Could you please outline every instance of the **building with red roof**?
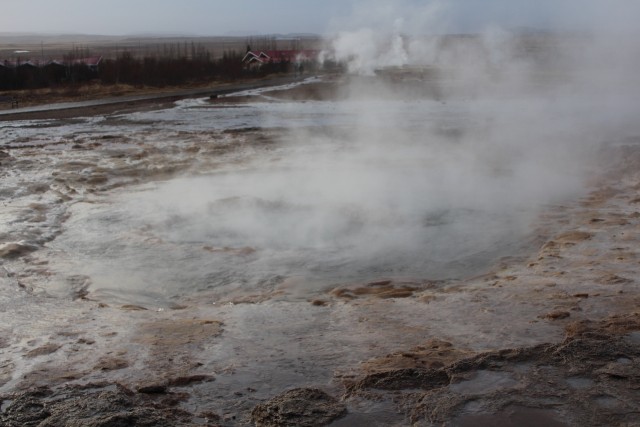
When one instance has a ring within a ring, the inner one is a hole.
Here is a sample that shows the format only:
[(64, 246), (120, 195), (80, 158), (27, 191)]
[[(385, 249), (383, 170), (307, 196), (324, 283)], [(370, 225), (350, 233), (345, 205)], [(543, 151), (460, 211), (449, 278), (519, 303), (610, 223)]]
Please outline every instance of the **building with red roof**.
[(319, 54), (319, 50), (269, 50), (265, 51), (248, 51), (241, 61), (248, 66), (252, 66), (268, 63), (280, 63), (287, 62), (297, 64), (317, 60)]

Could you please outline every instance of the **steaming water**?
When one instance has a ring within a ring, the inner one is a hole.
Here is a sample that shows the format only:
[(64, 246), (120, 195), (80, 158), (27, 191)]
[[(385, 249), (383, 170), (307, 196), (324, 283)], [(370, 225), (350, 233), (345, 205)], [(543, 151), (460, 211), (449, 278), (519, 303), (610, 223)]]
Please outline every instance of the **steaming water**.
[[(224, 300), (227, 295), (272, 291), (295, 277), (298, 295), (304, 298), (335, 283), (402, 277), (437, 279), (458, 278), (484, 271), (500, 256), (513, 254), (528, 245), (531, 222), (540, 205), (574, 193), (580, 185), (563, 175), (561, 187), (544, 198), (535, 197), (549, 183), (539, 179), (534, 186), (530, 175), (538, 150), (524, 154), (494, 138), (487, 130), (487, 118), (503, 115), (515, 105), (500, 103), (476, 105), (464, 100), (457, 101), (361, 99), (357, 101), (208, 103), (204, 100), (181, 101), (172, 109), (82, 120), (71, 123), (23, 122), (16, 131), (31, 144), (68, 134), (92, 139), (109, 134), (152, 142), (160, 151), (180, 140), (193, 140), (199, 134), (250, 128), (278, 130), (282, 141), (257, 154), (250, 146), (240, 151), (238, 162), (221, 167), (191, 171), (178, 178), (123, 188), (72, 206), (64, 232), (48, 246), (58, 255), (51, 263), (56, 270), (91, 277), (93, 297), (160, 305), (202, 292)], [(471, 114), (472, 108), (482, 108), (486, 116)], [(120, 149), (128, 143), (113, 142)]]

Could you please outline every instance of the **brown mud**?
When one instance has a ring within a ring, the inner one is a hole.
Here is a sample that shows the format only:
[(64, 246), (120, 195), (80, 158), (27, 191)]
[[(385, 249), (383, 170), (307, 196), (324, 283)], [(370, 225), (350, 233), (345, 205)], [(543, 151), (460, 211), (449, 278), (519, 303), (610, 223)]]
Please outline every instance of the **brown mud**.
[[(257, 156), (273, 148), (279, 131), (249, 130), (231, 132), (175, 134), (171, 146), (158, 147), (152, 131), (140, 140), (127, 135), (77, 135), (56, 140), (16, 139), (3, 146), (0, 163), (4, 184), (3, 216), (13, 229), (0, 231), (0, 401), (0, 424), (10, 426), (314, 425), (518, 426), (533, 425), (565, 426), (636, 425), (640, 410), (640, 292), (637, 281), (640, 258), (640, 171), (640, 139), (624, 140), (603, 150), (602, 170), (585, 199), (549, 207), (537, 222), (536, 247), (528, 257), (501, 259), (488, 274), (465, 280), (434, 281), (426, 279), (387, 278), (361, 283), (327, 284), (322, 290), (300, 297), (295, 279), (279, 281), (262, 293), (190, 296), (169, 307), (107, 301), (91, 292), (91, 277), (53, 269), (50, 261), (59, 255), (47, 245), (63, 232), (72, 205), (92, 202), (109, 191), (201, 170), (238, 166), (247, 147)], [(254, 248), (202, 247), (202, 251), (249, 257)], [(149, 230), (140, 229), (137, 237), (150, 245), (159, 243)], [(46, 151), (65, 147), (64, 155), (53, 157)]]
[(345, 415), (347, 410), (345, 405), (321, 390), (317, 389), (291, 389), (262, 404), (257, 405), (252, 412), (252, 419), (257, 427), (275, 427), (279, 426), (302, 427), (310, 427), (320, 425), (327, 425)]

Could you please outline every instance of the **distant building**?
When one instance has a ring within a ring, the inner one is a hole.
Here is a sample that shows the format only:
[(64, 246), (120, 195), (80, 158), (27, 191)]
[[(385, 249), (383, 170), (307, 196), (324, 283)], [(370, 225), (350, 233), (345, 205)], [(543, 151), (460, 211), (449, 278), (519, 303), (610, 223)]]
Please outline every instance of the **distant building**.
[(92, 56), (94, 57), (79, 58), (75, 58), (68, 60), (62, 62), (67, 65), (78, 66), (86, 66), (91, 71), (97, 72), (100, 64), (102, 60), (102, 56)]
[(246, 55), (243, 57), (242, 62), (247, 65), (256, 64), (261, 64), (269, 62), (270, 57), (263, 51), (257, 52), (251, 51), (247, 51)]
[(51, 59), (47, 61), (26, 59), (25, 60), (11, 59), (7, 59), (0, 61), (0, 65), (6, 68), (15, 69), (22, 67), (43, 68), (50, 66), (59, 66), (63, 67), (80, 66), (85, 66), (92, 71), (97, 71), (102, 60), (102, 56), (92, 56), (94, 57), (62, 59)]
[(50, 61), (44, 66), (42, 68), (43, 73), (47, 82), (52, 83), (62, 82), (69, 77), (69, 67), (62, 62), (55, 60)]
[(306, 62), (316, 61), (320, 52), (317, 50), (267, 50), (265, 51), (248, 51), (243, 58), (242, 61), (247, 67), (257, 67), (267, 63), (281, 63), (286, 62), (294, 64), (300, 64)]
[(0, 90), (10, 89), (13, 83), (13, 80), (15, 73), (12, 67), (11, 67), (4, 61), (0, 61)]
[(41, 60), (15, 58), (0, 60), (0, 89), (23, 88), (34, 87), (65, 82), (84, 81), (97, 77), (100, 64), (102, 60), (102, 56), (94, 56), (92, 57)]
[(39, 71), (39, 63), (36, 61), (26, 61), (20, 62), (15, 66), (15, 73), (17, 81), (21, 82), (25, 87), (32, 87), (37, 84)]

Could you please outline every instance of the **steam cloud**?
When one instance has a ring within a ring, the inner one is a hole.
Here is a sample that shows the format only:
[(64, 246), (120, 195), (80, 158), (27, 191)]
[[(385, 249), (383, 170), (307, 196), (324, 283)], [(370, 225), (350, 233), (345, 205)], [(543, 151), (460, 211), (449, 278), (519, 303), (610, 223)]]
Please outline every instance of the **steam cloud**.
[[(296, 276), (326, 280), (351, 280), (385, 276), (458, 277), (486, 267), (497, 255), (510, 253), (526, 239), (537, 214), (549, 205), (578, 197), (584, 192), (586, 179), (594, 173), (602, 145), (638, 135), (638, 46), (628, 27), (603, 32), (603, 25), (592, 25), (589, 32), (519, 33), (491, 26), (475, 37), (438, 37), (425, 35), (425, 28), (444, 35), (447, 31), (446, 9), (439, 3), (407, 9), (409, 3), (376, 2), (368, 7), (351, 19), (345, 30), (337, 32), (326, 55), (347, 64), (351, 82), (341, 88), (347, 99), (303, 104), (320, 117), (318, 126), (291, 129), (281, 151), (250, 166), (205, 177), (176, 180), (135, 201), (135, 211), (153, 223), (164, 239), (180, 243), (191, 242), (216, 248), (251, 248), (256, 251), (239, 258), (220, 250), (213, 272), (202, 272), (201, 259), (185, 267), (192, 272), (201, 272), (203, 284), (242, 285), (261, 283), (271, 277)], [(300, 103), (278, 105), (283, 116), (300, 114)]]

